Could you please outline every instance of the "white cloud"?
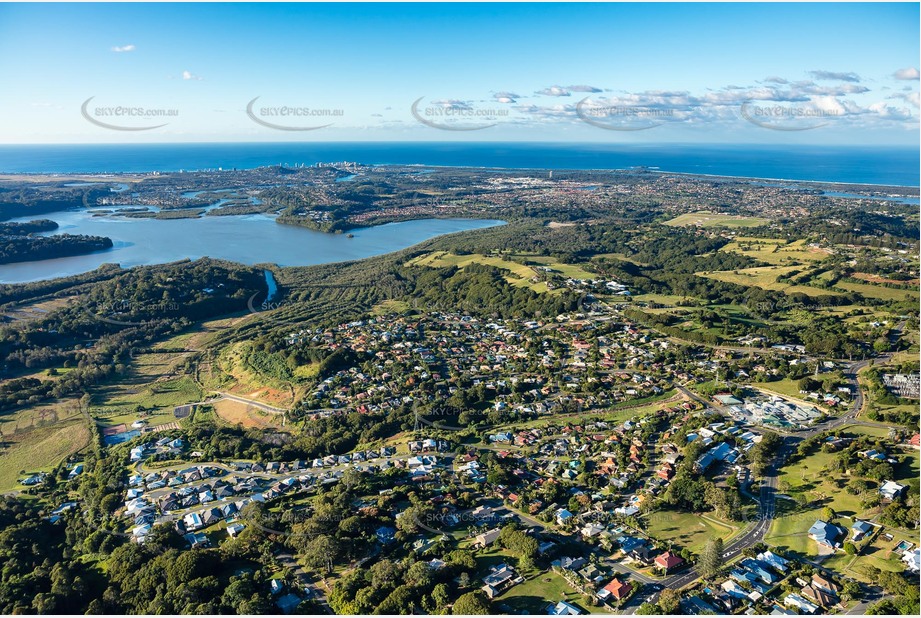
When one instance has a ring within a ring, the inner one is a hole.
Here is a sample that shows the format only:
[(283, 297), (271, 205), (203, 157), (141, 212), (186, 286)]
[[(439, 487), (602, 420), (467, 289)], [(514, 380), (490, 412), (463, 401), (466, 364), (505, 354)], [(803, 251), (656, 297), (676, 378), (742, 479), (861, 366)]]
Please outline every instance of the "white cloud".
[(559, 97), (566, 96), (570, 96), (570, 92), (565, 88), (556, 85), (541, 90), (536, 92), (536, 94), (541, 95)]
[(131, 52), (137, 48), (132, 44), (128, 44), (123, 46), (115, 46), (111, 48), (111, 51), (116, 53)]
[(602, 89), (587, 85), (573, 85), (568, 87), (568, 90), (572, 92), (577, 92), (598, 93), (602, 92)]
[(187, 70), (185, 70), (182, 74), (182, 79), (185, 80), (195, 80), (199, 81), (203, 79), (201, 77), (194, 74)]
[(516, 103), (518, 99), (522, 97), (520, 95), (512, 92), (503, 91), (501, 92), (497, 92), (493, 94), (493, 98), (500, 103)]
[(833, 80), (851, 82), (859, 82), (860, 78), (855, 72), (837, 72), (821, 70), (808, 71), (809, 73), (814, 79), (821, 80)]
[(916, 108), (921, 108), (921, 94), (917, 91), (910, 92), (903, 92), (897, 93), (891, 96), (890, 99), (899, 99), (903, 100), (911, 105)]
[(440, 99), (431, 101), (431, 105), (440, 105), (447, 109), (466, 110), (472, 109), (471, 102), (462, 100), (452, 99)]
[(897, 70), (893, 75), (894, 78), (898, 80), (919, 80), (919, 77), (921, 77), (921, 73), (918, 68), (908, 67)]

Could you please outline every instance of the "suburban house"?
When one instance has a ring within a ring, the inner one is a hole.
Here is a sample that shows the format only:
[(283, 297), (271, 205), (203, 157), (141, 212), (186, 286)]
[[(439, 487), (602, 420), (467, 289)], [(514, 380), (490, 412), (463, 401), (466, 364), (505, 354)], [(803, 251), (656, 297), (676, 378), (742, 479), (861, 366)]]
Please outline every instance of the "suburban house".
[(829, 594), (835, 595), (840, 591), (840, 587), (834, 582), (821, 576), (821, 575), (817, 573), (812, 576), (811, 582), (812, 586)]
[(514, 570), (506, 564), (502, 563), (491, 568), (489, 574), (483, 578), (484, 585), (482, 589), (490, 599), (494, 598), (513, 585), (518, 582), (518, 575)]
[(884, 499), (892, 501), (903, 497), (907, 487), (906, 485), (902, 485), (890, 480), (891, 481), (886, 481), (880, 486), (879, 493)]
[(579, 615), (583, 613), (580, 609), (564, 601), (561, 601), (556, 604), (551, 604), (547, 606), (546, 611), (547, 615)]
[(842, 533), (838, 527), (821, 520), (817, 520), (808, 531), (809, 537), (814, 540), (820, 545), (834, 549), (837, 545), (837, 540)]
[(797, 594), (789, 594), (783, 599), (786, 606), (794, 607), (804, 614), (814, 614), (818, 609), (818, 607), (801, 596)]
[(811, 603), (827, 608), (832, 607), (839, 602), (838, 598), (834, 595), (814, 586), (806, 586), (801, 589), (800, 595)]
[(859, 541), (867, 535), (874, 528), (871, 524), (865, 521), (859, 520), (855, 520), (855, 523), (851, 526), (852, 539), (855, 541)]
[(483, 548), (491, 546), (499, 537), (500, 533), (500, 529), (496, 528), (477, 535), (475, 538), (474, 546)]
[(569, 522), (573, 518), (573, 514), (565, 508), (560, 508), (556, 513), (556, 520), (557, 524), (562, 526)]
[(670, 551), (666, 551), (665, 553), (661, 554), (655, 558), (655, 565), (667, 573), (677, 567), (684, 563), (684, 560), (679, 556)]
[(551, 565), (565, 570), (576, 571), (587, 565), (587, 560), (583, 557), (569, 558), (571, 557), (564, 557), (553, 561)]
[(916, 549), (913, 551), (907, 551), (903, 554), (902, 559), (906, 564), (906, 568), (913, 573), (917, 573), (921, 572), (921, 549)]
[(632, 589), (631, 584), (616, 578), (614, 578), (597, 593), (598, 598), (604, 601), (606, 601), (611, 598), (619, 601), (627, 597), (630, 593)]

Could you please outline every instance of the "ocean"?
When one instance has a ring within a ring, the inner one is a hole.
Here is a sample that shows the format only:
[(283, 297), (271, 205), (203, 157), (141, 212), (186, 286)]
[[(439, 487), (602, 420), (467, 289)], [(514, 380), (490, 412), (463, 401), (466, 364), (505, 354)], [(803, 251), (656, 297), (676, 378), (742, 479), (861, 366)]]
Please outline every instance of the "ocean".
[(855, 147), (786, 145), (716, 145), (658, 144), (636, 145), (585, 143), (458, 143), (306, 142), (301, 143), (206, 143), (192, 144), (0, 145), (0, 173), (104, 173), (249, 168), (278, 164), (295, 165), (347, 161), (368, 164), (406, 164), (523, 169), (621, 169), (644, 167), (670, 172), (756, 178), (919, 187), (921, 160), (917, 147)]

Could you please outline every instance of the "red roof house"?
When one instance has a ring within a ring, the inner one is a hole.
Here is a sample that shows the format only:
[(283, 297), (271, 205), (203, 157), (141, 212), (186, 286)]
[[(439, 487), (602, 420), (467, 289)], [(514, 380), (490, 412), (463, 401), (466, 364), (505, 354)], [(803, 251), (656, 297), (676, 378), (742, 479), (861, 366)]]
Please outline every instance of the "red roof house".
[(620, 600), (626, 597), (632, 589), (631, 585), (616, 578), (604, 586), (603, 590), (608, 591), (613, 598)]
[(670, 551), (666, 551), (665, 553), (661, 554), (655, 558), (655, 565), (667, 572), (684, 563), (684, 560), (679, 556)]

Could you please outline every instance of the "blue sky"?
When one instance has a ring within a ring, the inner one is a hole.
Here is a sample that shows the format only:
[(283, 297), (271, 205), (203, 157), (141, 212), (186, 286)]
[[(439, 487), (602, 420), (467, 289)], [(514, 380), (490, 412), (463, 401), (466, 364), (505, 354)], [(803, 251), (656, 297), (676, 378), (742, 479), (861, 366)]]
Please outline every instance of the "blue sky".
[(420, 141), (424, 140), (774, 143), (918, 145), (919, 137), (919, 4), (816, 4), (275, 4), (72, 4), (66, 5), (0, 4), (0, 111), (3, 119), (0, 143), (342, 140)]

